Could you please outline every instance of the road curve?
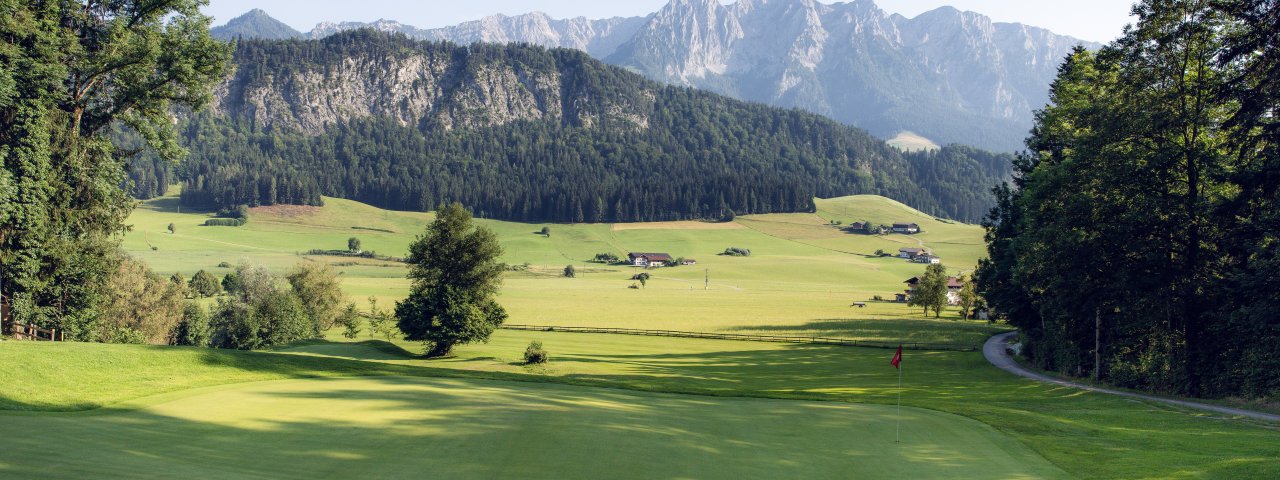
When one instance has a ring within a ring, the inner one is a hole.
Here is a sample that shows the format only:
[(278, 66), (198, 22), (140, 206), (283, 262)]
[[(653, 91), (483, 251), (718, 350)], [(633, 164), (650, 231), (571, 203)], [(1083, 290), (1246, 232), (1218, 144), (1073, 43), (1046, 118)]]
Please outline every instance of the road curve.
[(1189, 408), (1265, 421), (1280, 422), (1280, 415), (1176, 399), (1159, 397), (1092, 386), (1051, 377), (1028, 370), (1014, 361), (1007, 351), (1007, 344), (1015, 337), (1016, 331), (996, 335), (987, 340), (983, 347), (983, 354), (990, 363), (1001, 369), (1023, 377), (1043, 382), (1090, 391), (1155, 402), (1159, 402)]

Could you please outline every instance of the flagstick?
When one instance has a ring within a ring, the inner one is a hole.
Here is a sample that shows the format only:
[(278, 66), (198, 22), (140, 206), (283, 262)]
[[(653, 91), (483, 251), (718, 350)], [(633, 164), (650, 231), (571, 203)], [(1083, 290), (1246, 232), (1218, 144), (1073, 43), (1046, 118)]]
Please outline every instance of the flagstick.
[(900, 433), (901, 411), (902, 378), (902, 369), (899, 365), (899, 386), (898, 391), (897, 414), (897, 419), (895, 433), (895, 443), (900, 443)]

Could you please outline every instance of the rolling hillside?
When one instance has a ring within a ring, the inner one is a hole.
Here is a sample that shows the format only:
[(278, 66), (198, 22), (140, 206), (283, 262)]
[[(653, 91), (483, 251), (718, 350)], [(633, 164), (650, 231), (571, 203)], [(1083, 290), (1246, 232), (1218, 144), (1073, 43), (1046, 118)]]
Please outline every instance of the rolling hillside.
[[(951, 320), (924, 319), (919, 311), (901, 304), (871, 302), (867, 308), (850, 309), (851, 301), (867, 301), (877, 295), (889, 298), (903, 289), (902, 281), (923, 272), (924, 266), (896, 258), (874, 258), (876, 249), (896, 253), (900, 247), (927, 245), (956, 273), (972, 270), (982, 252), (980, 227), (938, 220), (881, 196), (857, 196), (818, 201), (817, 214), (742, 215), (729, 224), (692, 221), (614, 224), (546, 224), (480, 220), (497, 233), (505, 251), (503, 262), (521, 267), (507, 275), (500, 300), (512, 315), (509, 323), (742, 332), (785, 332), (880, 340), (899, 339), (977, 344), (997, 329), (982, 323), (957, 325)], [(216, 265), (249, 261), (282, 271), (301, 261), (327, 262), (342, 272), (344, 288), (364, 308), (365, 297), (377, 297), (385, 307), (405, 296), (408, 286), (403, 265), (392, 261), (300, 254), (313, 249), (344, 249), (348, 238), (359, 237), (365, 249), (389, 256), (403, 256), (409, 244), (431, 218), (431, 214), (384, 210), (347, 200), (326, 198), (324, 207), (282, 206), (253, 208), (249, 223), (241, 227), (202, 227), (207, 214), (178, 212), (175, 195), (144, 202), (129, 220), (135, 226), (125, 239), (126, 250), (162, 273), (180, 272), (188, 278), (201, 268), (222, 275), (231, 270)], [(631, 289), (634, 267), (587, 263), (595, 254), (608, 252), (623, 256), (630, 251), (655, 251), (698, 260), (698, 265), (657, 269), (644, 289)], [(875, 236), (850, 234), (828, 224), (837, 218), (917, 222), (925, 229), (923, 234)], [(718, 255), (730, 246), (751, 249), (752, 256), (743, 258)], [(566, 264), (576, 265), (579, 278), (567, 279), (558, 276)], [(550, 237), (537, 234), (544, 225), (550, 227)], [(167, 224), (175, 223), (176, 234), (167, 233)]]

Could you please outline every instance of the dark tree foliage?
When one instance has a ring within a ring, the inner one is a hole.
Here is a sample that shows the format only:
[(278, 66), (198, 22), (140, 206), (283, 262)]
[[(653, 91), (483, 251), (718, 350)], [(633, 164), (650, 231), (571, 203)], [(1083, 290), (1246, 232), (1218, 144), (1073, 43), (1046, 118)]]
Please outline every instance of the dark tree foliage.
[[(813, 211), (812, 198), (860, 194), (885, 195), (935, 215), (976, 222), (990, 206), (989, 186), (1007, 177), (1010, 157), (959, 146), (933, 152), (902, 154), (864, 132), (812, 114), (738, 101), (692, 89), (659, 85), (624, 70), (599, 63), (580, 52), (519, 45), (497, 46), (419, 42), (368, 32), (353, 32), (318, 41), (242, 41), (236, 53), (237, 83), (253, 84), (299, 71), (321, 71), (354, 55), (421, 55), (428, 58), (454, 58), (457, 78), (489, 64), (511, 64), (534, 73), (556, 72), (562, 81), (563, 114), (558, 120), (521, 121), (493, 127), (444, 128), (430, 117), (413, 126), (388, 117), (342, 120), (318, 133), (294, 131), (284, 127), (261, 128), (235, 95), (226, 97), (228, 116), (196, 115), (184, 127), (192, 157), (184, 169), (183, 205), (208, 210), (232, 205), (319, 204), (321, 195), (348, 198), (386, 208), (421, 211), (443, 203), (459, 201), (483, 217), (522, 221), (593, 222), (727, 218), (734, 214)], [(645, 128), (607, 118), (586, 124), (577, 112), (602, 112), (625, 102), (647, 119)]]
[(1024, 351), (1038, 366), (1077, 375), (1091, 374), (1124, 386), (1202, 396), (1280, 397), (1280, 321), (1276, 320), (1276, 287), (1280, 169), (1275, 112), (1280, 111), (1279, 68), (1280, 9), (1275, 0), (1178, 0), (1142, 2), (1134, 8), (1139, 20), (1124, 36), (1095, 54), (1078, 50), (1064, 62), (1051, 89), (1052, 104), (1040, 111), (1025, 154), (1015, 161), (1014, 185), (996, 188), (997, 205), (986, 221), (989, 258), (981, 263), (977, 275), (978, 287), (993, 307), (1023, 332)]
[(448, 355), (454, 345), (487, 341), (491, 332), (505, 321), (507, 314), (495, 299), (504, 267), (498, 260), (502, 250), (494, 233), (486, 228), (474, 225), (471, 214), (457, 203), (437, 208), (436, 217), (423, 234), (410, 245), (410, 272), (408, 276), (412, 281), (409, 297), (397, 304), (395, 310), (398, 326), (408, 340), (423, 341), (429, 345), (428, 356)]
[(161, 158), (175, 160), (184, 154), (175, 138), (170, 110), (175, 106), (200, 107), (209, 101), (210, 87), (224, 76), (231, 49), (208, 36), (209, 18), (201, 14), (197, 0), (47, 1), (43, 2), (0, 0), (0, 296), (13, 305), (13, 315), (20, 321), (59, 328), (76, 340), (90, 340), (104, 300), (106, 276), (114, 267), (112, 256), (131, 206), (124, 158), (132, 154), (126, 146), (115, 144), (108, 135), (112, 125), (124, 125)]

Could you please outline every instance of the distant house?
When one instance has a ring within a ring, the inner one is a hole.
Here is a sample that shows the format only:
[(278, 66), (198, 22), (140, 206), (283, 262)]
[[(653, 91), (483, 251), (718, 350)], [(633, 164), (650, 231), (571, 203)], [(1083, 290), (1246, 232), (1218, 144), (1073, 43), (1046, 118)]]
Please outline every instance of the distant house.
[(696, 265), (697, 263), (698, 262), (694, 259), (690, 258), (686, 258), (682, 260), (681, 264), (684, 265)]
[(674, 259), (668, 253), (653, 253), (631, 252), (628, 256), (630, 263), (634, 266), (648, 267), (651, 266), (662, 266), (667, 262)]
[(862, 222), (854, 222), (849, 225), (849, 230), (858, 231), (866, 231), (866, 224)]
[(894, 223), (891, 230), (895, 233), (910, 234), (918, 233), (920, 230), (918, 224), (912, 223)]
[(899, 249), (899, 254), (897, 255), (901, 258), (910, 259), (914, 259), (918, 256), (923, 255), (928, 255), (928, 250), (921, 248), (905, 247)]
[[(959, 302), (959, 295), (960, 291), (963, 287), (963, 283), (956, 277), (947, 277), (947, 291), (946, 296), (948, 305), (957, 305)], [(899, 301), (905, 301), (909, 300), (911, 295), (920, 282), (920, 277), (914, 277), (904, 282), (909, 286), (904, 294), (897, 294), (896, 296)]]
[(923, 252), (911, 258), (911, 262), (915, 263), (930, 264), (941, 264), (941, 258), (928, 252)]

